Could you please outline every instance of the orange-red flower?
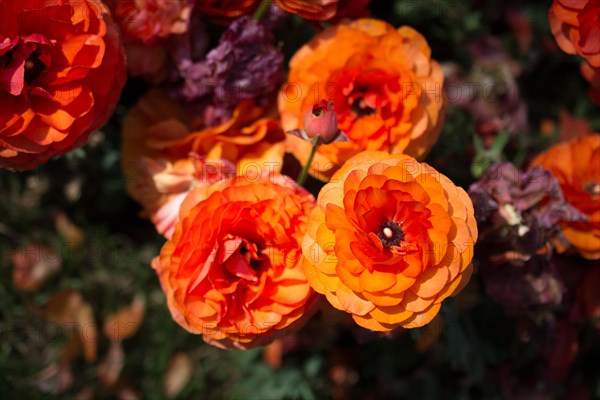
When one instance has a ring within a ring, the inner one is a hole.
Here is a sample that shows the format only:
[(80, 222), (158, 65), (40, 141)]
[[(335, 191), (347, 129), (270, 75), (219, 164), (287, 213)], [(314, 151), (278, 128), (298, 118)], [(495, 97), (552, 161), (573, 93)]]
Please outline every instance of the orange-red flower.
[[(439, 136), (443, 118), (443, 99), (442, 94), (443, 74), (438, 63), (430, 58), (431, 52), (424, 38), (412, 28), (404, 26), (397, 30), (385, 22), (372, 19), (361, 19), (325, 30), (298, 51), (291, 60), (288, 82), (282, 87), (279, 99), (279, 108), (283, 127), (286, 131), (301, 128), (302, 118), (312, 105), (322, 100), (333, 102), (339, 121), (338, 128), (348, 136), (349, 141), (320, 146), (311, 167), (311, 174), (326, 180), (350, 157), (363, 150), (383, 150), (393, 153), (403, 153), (419, 158), (424, 157)], [(302, 163), (306, 163), (310, 150), (310, 144), (290, 135), (287, 147)]]
[(568, 54), (578, 54), (586, 60), (587, 64), (582, 64), (582, 74), (591, 84), (590, 95), (596, 103), (600, 105), (600, 0), (554, 0), (549, 13), (549, 20), (552, 32), (560, 48)]
[(431, 321), (438, 312), (444, 299), (456, 293), (468, 282), (472, 269), (473, 246), (477, 238), (477, 229), (472, 203), (465, 191), (428, 165), (405, 155), (390, 155), (384, 152), (364, 151), (348, 161), (321, 190), (315, 208), (309, 218), (307, 233), (303, 242), (304, 270), (313, 289), (324, 294), (335, 308), (349, 312), (358, 324), (371, 330), (386, 331), (399, 326), (410, 328), (421, 326)]
[(590, 259), (600, 259), (600, 134), (595, 133), (590, 135), (580, 136), (568, 142), (559, 143), (540, 155), (534, 160), (534, 164), (539, 164), (553, 173), (559, 181), (566, 200), (589, 218), (589, 222), (566, 222), (561, 225), (564, 235), (583, 257)]
[(47, 161), (51, 157), (85, 144), (90, 133), (104, 124), (110, 116), (116, 104), (125, 80), (125, 57), (116, 29), (103, 3), (98, 0), (23, 0), (19, 1), (2, 1), (0, 16), (0, 133), (0, 167), (15, 169), (29, 169)]
[(152, 263), (158, 274), (174, 320), (190, 332), (203, 335), (205, 341), (220, 347), (233, 348), (248, 348), (268, 343), (292, 325), (297, 325), (310, 310), (316, 299), (302, 270), (300, 243), (305, 232), (307, 216), (314, 206), (314, 197), (287, 178), (276, 176), (278, 184), (267, 179), (254, 183), (238, 177), (212, 187), (210, 196), (199, 201), (194, 192), (188, 195), (181, 208), (180, 218), (172, 237)]
[(193, 188), (206, 188), (215, 183), (237, 175), (256, 181), (263, 175), (270, 175), (281, 170), (285, 135), (277, 120), (267, 117), (264, 111), (249, 100), (239, 104), (229, 121), (219, 126), (196, 130), (197, 123), (162, 91), (154, 91), (143, 97), (137, 105), (130, 110), (123, 123), (122, 163), (127, 179), (127, 188), (131, 196), (142, 205), (160, 233), (168, 237), (172, 234), (180, 203)]

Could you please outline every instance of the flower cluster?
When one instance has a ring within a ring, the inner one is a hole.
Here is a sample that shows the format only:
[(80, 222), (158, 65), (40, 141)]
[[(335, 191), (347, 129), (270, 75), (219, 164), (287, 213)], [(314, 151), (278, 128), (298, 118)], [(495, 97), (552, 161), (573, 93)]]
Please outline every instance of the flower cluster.
[[(423, 158), (439, 135), (445, 105), (440, 94), (443, 76), (424, 38), (410, 26), (397, 29), (380, 20), (362, 19), (328, 28), (292, 56), (288, 80), (279, 93), (279, 116), (271, 106), (282, 72), (284, 56), (276, 46), (269, 25), (245, 15), (231, 21), (212, 51), (193, 55), (189, 46), (182, 48), (173, 86), (149, 90), (125, 116), (123, 127), (122, 163), (127, 179), (127, 189), (167, 242), (154, 262), (174, 320), (191, 332), (201, 334), (208, 343), (227, 348), (249, 348), (267, 343), (302, 324), (315, 309), (318, 291), (335, 307), (350, 313), (359, 325), (377, 331), (423, 326), (436, 316), (443, 300), (466, 285), (472, 270), (471, 260), (477, 233), (472, 204), (465, 192), (436, 170), (401, 152)], [(332, 19), (339, 2), (325, 1), (316, 3), (280, 1), (277, 6), (310, 19)], [(281, 173), (286, 149), (299, 159), (304, 170), (297, 182)], [(332, 181), (320, 190), (317, 200), (302, 187), (307, 172), (319, 177), (321, 172)], [(313, 97), (306, 93), (294, 103), (287, 98), (290, 86), (306, 87), (312, 79), (325, 90)], [(220, 23), (233, 16), (223, 6)], [(334, 49), (344, 49), (336, 59), (326, 57)], [(334, 164), (320, 170), (318, 163), (324, 158)], [(210, 2), (198, 2), (196, 11), (211, 7)]]
[[(265, 345), (294, 332), (315, 314), (325, 315), (339, 309), (356, 331), (364, 328), (390, 337), (405, 328), (438, 327), (454, 312), (455, 302), (444, 302), (464, 289), (475, 272), (488, 296), (507, 310), (562, 324), (567, 318), (553, 314), (562, 307), (573, 309), (570, 321), (583, 322), (598, 315), (596, 285), (563, 276), (565, 259), (600, 260), (600, 136), (583, 123), (586, 133), (562, 132), (559, 143), (540, 153), (554, 133), (545, 119), (540, 139), (531, 137), (526, 103), (519, 76), (530, 74), (495, 35), (463, 43), (472, 65), (448, 62), (441, 65), (425, 37), (415, 29), (368, 17), (369, 0), (104, 0), (0, 0), (0, 168), (29, 169), (81, 145), (113, 115), (128, 73), (132, 78), (110, 127), (119, 126), (121, 153), (105, 159), (106, 164), (121, 162), (127, 191), (154, 227), (163, 246), (152, 262), (174, 322), (219, 348), (244, 349)], [(586, 59), (581, 71), (592, 84), (591, 98), (599, 103), (600, 9), (596, 0), (555, 0), (549, 13), (551, 29), (561, 49)], [(21, 244), (12, 259), (14, 287), (34, 293), (63, 268), (62, 260), (37, 260), (37, 239)], [(455, 138), (466, 159), (472, 157), (473, 176), (466, 177), (437, 152)], [(93, 319), (80, 295), (68, 290), (58, 305), (69, 300), (85, 310), (83, 321)], [(108, 358), (101, 368), (100, 378), (115, 385), (121, 369), (111, 376)], [(122, 358), (119, 340), (113, 336), (109, 358)], [(581, 269), (572, 274), (598, 280), (597, 268)], [(457, 115), (466, 115), (470, 129), (454, 129)], [(127, 313), (141, 318), (143, 303), (135, 303)], [(530, 167), (522, 171), (506, 159), (520, 165), (532, 160)], [(303, 28), (297, 36), (285, 23)], [(421, 337), (418, 347), (429, 347), (429, 339)], [(423, 163), (438, 140), (444, 141)], [(593, 107), (586, 97), (581, 110)], [(96, 348), (88, 343), (89, 360)], [(451, 122), (444, 127), (448, 108)]]
[[(299, 328), (316, 310), (320, 293), (336, 309), (347, 312), (358, 325), (376, 332), (425, 326), (439, 314), (444, 300), (462, 291), (474, 270), (474, 255), (481, 264), (478, 272), (489, 296), (511, 311), (550, 310), (561, 305), (568, 287), (559, 271), (555, 256), (575, 249), (586, 258), (597, 258), (597, 169), (597, 134), (559, 145), (534, 161), (536, 165), (523, 172), (510, 163), (493, 164), (467, 193), (431, 166), (421, 162), (438, 139), (443, 124), (449, 87), (478, 82), (480, 90), (449, 104), (470, 112), (486, 148), (493, 148), (496, 132), (527, 132), (527, 113), (518, 88), (519, 66), (497, 39), (490, 37), (466, 45), (474, 63), (468, 78), (452, 72), (452, 65), (439, 67), (424, 37), (408, 25), (398, 28), (376, 19), (343, 20), (350, 16), (361, 16), (360, 7), (345, 15), (340, 1), (307, 2), (281, 0), (268, 7), (253, 1), (216, 4), (210, 1), (184, 2), (132, 21), (118, 19), (127, 35), (137, 34), (137, 44), (149, 47), (166, 40), (173, 44), (162, 87), (150, 89), (126, 115), (123, 123), (122, 160), (129, 192), (167, 241), (153, 262), (175, 322), (217, 347), (246, 349), (266, 344)], [(273, 34), (285, 10), (312, 21), (339, 22), (318, 33), (291, 56), (287, 77), (283, 77), (284, 55)], [(210, 23), (227, 24), (213, 48), (206, 33)], [(283, 173), (294, 172), (283, 153), (288, 152), (299, 162), (300, 173), (296, 181)], [(484, 96), (486, 83), (493, 84), (498, 101), (494, 102)], [(141, 28), (154, 19), (154, 32)], [(316, 178), (306, 186), (312, 193), (303, 188), (309, 174)]]

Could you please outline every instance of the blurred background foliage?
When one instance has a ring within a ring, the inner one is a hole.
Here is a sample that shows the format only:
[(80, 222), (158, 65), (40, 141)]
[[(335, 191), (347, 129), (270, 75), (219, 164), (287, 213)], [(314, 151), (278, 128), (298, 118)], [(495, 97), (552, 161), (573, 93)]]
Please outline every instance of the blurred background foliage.
[[(484, 295), (478, 275), (458, 297), (445, 303), (439, 318), (424, 328), (382, 335), (361, 330), (343, 316), (325, 308), (299, 332), (267, 348), (243, 352), (228, 352), (204, 344), (200, 337), (188, 333), (172, 322), (156, 277), (149, 264), (163, 242), (150, 223), (139, 216), (140, 207), (126, 195), (120, 164), (120, 125), (124, 113), (148, 88), (142, 81), (129, 80), (118, 108), (110, 123), (94, 135), (87, 146), (29, 172), (0, 172), (0, 398), (110, 398), (285, 399), (502, 399), (600, 398), (600, 351), (597, 331), (590, 325), (579, 329), (579, 354), (571, 366), (570, 379), (557, 383), (539, 378), (546, 364), (542, 351), (549, 339), (535, 336), (536, 330), (525, 326)], [(500, 40), (519, 67), (519, 97), (527, 104), (527, 128), (493, 144), (489, 155), (476, 145), (476, 125), (472, 113), (460, 107), (448, 106), (443, 133), (427, 161), (465, 188), (474, 181), (472, 165), (477, 156), (482, 163), (505, 158), (523, 166), (535, 154), (549, 145), (557, 136), (561, 109), (590, 122), (594, 131), (600, 130), (600, 115), (586, 94), (588, 85), (579, 74), (579, 58), (561, 53), (549, 31), (547, 13), (552, 1), (458, 0), (372, 0), (371, 14), (397, 26), (412, 25), (428, 39), (434, 59), (470, 71), (474, 62), (465, 44), (490, 34)], [(39, 262), (60, 258), (59, 270), (37, 291), (22, 290), (13, 284), (14, 254), (28, 243)], [(296, 17), (275, 32), (287, 57), (315, 34), (315, 28)], [(132, 331), (111, 339), (106, 331), (119, 311), (129, 316)], [(73, 312), (68, 315), (53, 315), (47, 304), (69, 299)], [(77, 328), (87, 322), (97, 327), (88, 344), (82, 343)], [(218, 38), (220, 28), (214, 28), (213, 37)]]

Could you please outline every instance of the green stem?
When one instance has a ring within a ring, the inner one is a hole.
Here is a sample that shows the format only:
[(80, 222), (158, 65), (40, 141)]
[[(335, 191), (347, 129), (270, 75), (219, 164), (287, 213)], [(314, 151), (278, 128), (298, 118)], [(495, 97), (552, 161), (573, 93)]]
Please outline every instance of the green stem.
[(264, 15), (265, 15), (268, 10), (272, 0), (263, 0), (259, 7), (254, 14), (254, 19), (258, 21), (260, 21)]
[(320, 143), (320, 137), (316, 136), (311, 142), (312, 146), (310, 154), (307, 161), (303, 167), (302, 171), (297, 179), (297, 183), (302, 187), (308, 176), (308, 172), (312, 163), (316, 150)]

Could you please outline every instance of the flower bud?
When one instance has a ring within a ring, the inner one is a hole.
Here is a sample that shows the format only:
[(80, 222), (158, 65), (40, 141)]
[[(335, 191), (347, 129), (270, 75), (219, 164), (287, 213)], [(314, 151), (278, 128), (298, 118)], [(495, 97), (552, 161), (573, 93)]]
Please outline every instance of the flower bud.
[(333, 104), (324, 100), (314, 105), (306, 114), (304, 120), (304, 128), (307, 135), (311, 139), (317, 136), (320, 136), (323, 143), (330, 143), (337, 137), (338, 131), (338, 123), (337, 114), (334, 109)]

